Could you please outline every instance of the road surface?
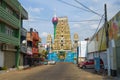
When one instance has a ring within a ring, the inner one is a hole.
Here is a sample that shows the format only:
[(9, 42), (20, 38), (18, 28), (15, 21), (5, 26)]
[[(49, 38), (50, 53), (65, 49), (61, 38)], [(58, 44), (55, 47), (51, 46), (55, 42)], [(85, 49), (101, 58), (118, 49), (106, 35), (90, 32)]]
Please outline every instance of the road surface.
[(107, 80), (102, 78), (104, 77), (101, 75), (96, 74), (87, 69), (85, 70), (79, 69), (75, 64), (71, 63), (58, 63), (55, 65), (45, 65), (39, 66), (25, 70), (15, 71), (8, 72), (0, 74), (0, 80)]

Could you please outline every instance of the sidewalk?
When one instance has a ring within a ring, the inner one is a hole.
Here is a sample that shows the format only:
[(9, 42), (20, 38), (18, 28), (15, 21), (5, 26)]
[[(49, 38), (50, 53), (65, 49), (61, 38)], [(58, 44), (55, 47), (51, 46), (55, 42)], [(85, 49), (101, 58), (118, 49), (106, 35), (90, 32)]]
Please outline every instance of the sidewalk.
[(107, 73), (102, 71), (97, 73), (98, 72), (93, 71), (95, 70), (93, 68), (92, 73), (93, 73), (103, 76), (103, 80), (120, 80), (120, 77), (116, 77), (118, 76), (115, 77), (106, 75), (108, 74)]
[(19, 69), (15, 68), (10, 68), (6, 70), (0, 70), (0, 74), (13, 71), (19, 70), (23, 70), (29, 68), (29, 66), (27, 65), (25, 66), (19, 66)]

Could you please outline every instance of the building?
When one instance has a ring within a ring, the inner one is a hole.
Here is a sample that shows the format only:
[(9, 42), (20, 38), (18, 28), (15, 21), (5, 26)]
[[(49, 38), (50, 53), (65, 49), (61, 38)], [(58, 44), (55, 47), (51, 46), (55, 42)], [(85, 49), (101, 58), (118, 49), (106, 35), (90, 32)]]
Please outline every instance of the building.
[(76, 52), (77, 52), (77, 48), (79, 45), (78, 46), (79, 37), (77, 33), (75, 33), (73, 37), (73, 51)]
[(49, 34), (48, 33), (47, 40), (47, 49), (50, 54), (52, 51), (52, 36)]
[(119, 55), (120, 51), (120, 10), (111, 20), (110, 19), (108, 23), (109, 25), (108, 31), (109, 37), (108, 35), (109, 39), (108, 41), (109, 43), (109, 47), (108, 45), (109, 53), (107, 54), (106, 40), (107, 42), (106, 37), (106, 28), (103, 24), (103, 27), (91, 38), (88, 42), (88, 51), (87, 58), (89, 58), (100, 57), (104, 62), (105, 68), (108, 68), (106, 69), (110, 68), (111, 75), (118, 75), (120, 76), (120, 53)]
[(21, 29), (21, 33), (20, 44), (21, 48), (20, 46), (20, 54), (21, 52), (20, 57), (20, 61), (19, 65), (21, 66), (25, 65), (24, 61), (25, 63), (25, 57), (27, 54), (27, 43), (26, 39), (27, 31), (26, 29), (22, 27)]
[(37, 31), (35, 30), (34, 32), (33, 30), (31, 27), (30, 32), (27, 32), (27, 52), (28, 56), (27, 54), (26, 57), (25, 63), (26, 65), (30, 65), (30, 66), (34, 64), (35, 62), (39, 62), (39, 50), (38, 45), (40, 41), (41, 43), (41, 40)]
[(22, 24), (23, 19), (27, 19), (28, 17), (28, 13), (26, 11), (21, 5), (18, 1), (19, 0), (0, 0), (0, 67), (6, 67), (8, 68), (17, 66), (16, 67), (20, 66), (19, 65), (19, 61), (20, 49), (20, 36), (21, 32), (20, 34), (21, 31), (20, 30), (22, 26), (23, 22)]
[(80, 41), (79, 52), (78, 51), (79, 57), (79, 62), (84, 61), (85, 61), (85, 60), (87, 56), (86, 57), (87, 53), (87, 49), (86, 51), (87, 47), (87, 41)]
[(71, 51), (72, 47), (71, 38), (70, 31), (68, 23), (68, 18), (66, 17), (58, 17), (58, 22), (56, 28), (56, 33), (53, 45), (52, 44), (53, 51), (57, 51), (55, 52), (62, 51)]

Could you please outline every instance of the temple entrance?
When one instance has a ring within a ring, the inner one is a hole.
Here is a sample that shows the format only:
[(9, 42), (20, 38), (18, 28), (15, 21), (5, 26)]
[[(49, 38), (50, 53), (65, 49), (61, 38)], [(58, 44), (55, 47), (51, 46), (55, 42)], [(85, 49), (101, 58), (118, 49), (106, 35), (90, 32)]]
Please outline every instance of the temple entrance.
[(60, 62), (64, 62), (66, 53), (65, 51), (60, 51), (58, 54), (59, 60)]

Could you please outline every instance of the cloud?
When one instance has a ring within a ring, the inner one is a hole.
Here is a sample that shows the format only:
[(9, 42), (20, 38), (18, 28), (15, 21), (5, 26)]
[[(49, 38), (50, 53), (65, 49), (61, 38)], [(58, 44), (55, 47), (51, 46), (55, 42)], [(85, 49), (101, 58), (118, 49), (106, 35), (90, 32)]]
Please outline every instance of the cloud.
[(44, 32), (43, 32), (39, 35), (42, 37), (48, 37), (46, 36), (50, 33)]
[(36, 7), (32, 8), (34, 7), (29, 7), (28, 10), (29, 12), (38, 13), (39, 13), (45, 9), (43, 8), (38, 8)]
[(73, 27), (71, 28), (80, 28), (80, 24), (73, 24)]
[(97, 29), (98, 25), (99, 24), (94, 24), (89, 26), (91, 26), (91, 29)]
[(98, 0), (93, 0), (93, 2), (98, 2)]
[(120, 0), (117, 0), (112, 4), (117, 5), (119, 6), (120, 4)]

